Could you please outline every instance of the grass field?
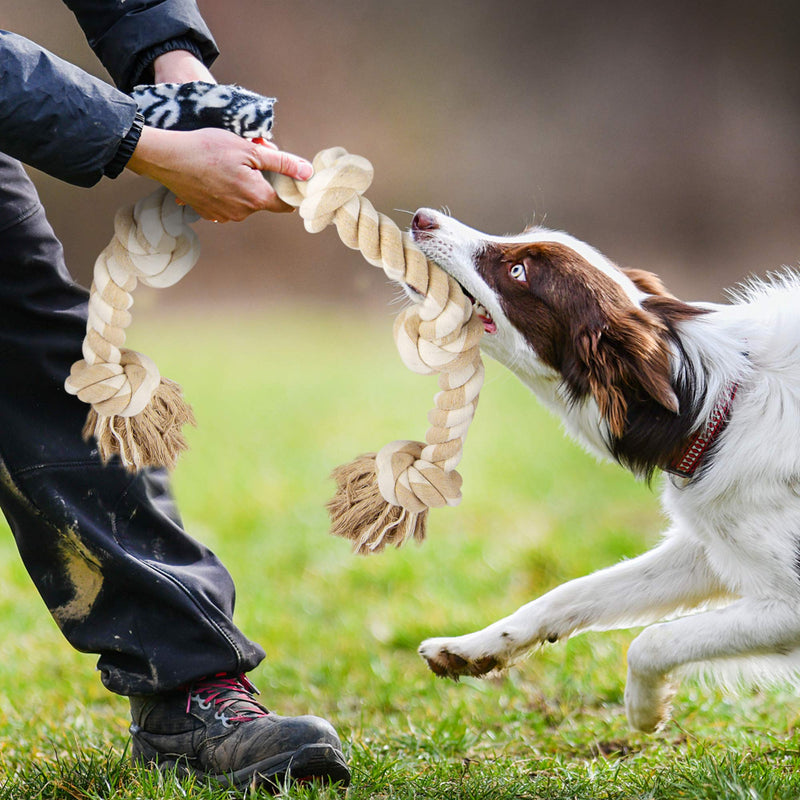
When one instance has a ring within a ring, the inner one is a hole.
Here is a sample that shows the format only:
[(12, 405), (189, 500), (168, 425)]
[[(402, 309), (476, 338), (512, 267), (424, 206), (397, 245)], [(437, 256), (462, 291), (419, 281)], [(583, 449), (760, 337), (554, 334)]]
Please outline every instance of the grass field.
[[(599, 465), (575, 447), (511, 375), (492, 363), (462, 464), (465, 497), (460, 507), (432, 512), (427, 542), (365, 559), (351, 555), (348, 543), (328, 536), (324, 504), (333, 489), (327, 474), (333, 466), (396, 438), (422, 438), (436, 382), (407, 372), (392, 349), (390, 317), (365, 321), (343, 313), (277, 308), (245, 318), (210, 311), (185, 315), (172, 322), (136, 320), (131, 343), (156, 359), (163, 373), (182, 383), (200, 421), (173, 481), (188, 530), (219, 552), (238, 586), (237, 623), (266, 647), (269, 659), (252, 674), (266, 704), (282, 714), (316, 713), (332, 719), (340, 731), (354, 772), (350, 798), (501, 798), (800, 798), (798, 704), (789, 690), (754, 691), (734, 698), (694, 683), (683, 685), (676, 700), (676, 721), (655, 737), (628, 732), (622, 704), (626, 649), (633, 631), (584, 635), (541, 651), (501, 679), (452, 683), (434, 679), (414, 651), (425, 636), (464, 633), (483, 626), (558, 583), (634, 554), (656, 542), (662, 523), (655, 494), (612, 465)], [(0, 558), (0, 798), (224, 798), (226, 792), (168, 780), (129, 766), (126, 756), (127, 703), (102, 689), (91, 655), (75, 653), (64, 643), (19, 562), (7, 529)], [(329, 796), (310, 787), (288, 792), (293, 797)]]

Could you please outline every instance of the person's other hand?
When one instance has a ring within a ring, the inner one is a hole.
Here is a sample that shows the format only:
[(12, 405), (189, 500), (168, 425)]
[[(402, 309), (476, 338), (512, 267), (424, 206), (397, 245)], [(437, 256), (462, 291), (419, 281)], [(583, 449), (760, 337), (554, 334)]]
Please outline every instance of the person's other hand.
[(294, 209), (279, 198), (260, 172), (265, 171), (277, 172), (299, 180), (307, 180), (314, 172), (308, 160), (279, 150), (272, 142), (253, 142), (221, 129), (207, 128), (188, 132), (163, 130), (145, 126), (133, 155), (126, 166), (134, 172), (155, 179), (173, 192), (179, 201), (189, 205), (203, 218), (221, 222), (242, 220), (256, 211), (286, 212)]
[(216, 83), (215, 79), (207, 67), (190, 52), (185, 50), (174, 50), (160, 55), (153, 61), (154, 83), (185, 83), (199, 81), (210, 83)]

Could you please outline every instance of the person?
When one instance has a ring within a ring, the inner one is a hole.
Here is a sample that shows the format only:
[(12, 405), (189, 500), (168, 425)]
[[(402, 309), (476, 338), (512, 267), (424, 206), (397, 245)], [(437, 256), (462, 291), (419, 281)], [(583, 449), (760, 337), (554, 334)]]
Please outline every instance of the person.
[(307, 180), (312, 165), (269, 144), (255, 144), (220, 128), (181, 132), (147, 128), (128, 93), (136, 83), (214, 81), (209, 69), (217, 53), (216, 45), (193, 0), (65, 0), (117, 87), (88, 74), (17, 34), (0, 31), (0, 392), (0, 503), (29, 574), (64, 636), (77, 650), (97, 654), (101, 681), (110, 691), (130, 698), (133, 760), (201, 776), (238, 788), (291, 779), (320, 779), (347, 784), (350, 777), (339, 738), (330, 723), (315, 716), (281, 717), (255, 701), (255, 688), (246, 676), (266, 655), (233, 624), (234, 588), (230, 575), (215, 555), (184, 532), (164, 471), (149, 468), (132, 475), (117, 463), (101, 464), (96, 448), (80, 436), (86, 407), (62, 388), (72, 362), (79, 356), (87, 318), (87, 293), (69, 277), (61, 248), (21, 161), (71, 184), (88, 187), (128, 169), (161, 182), (205, 218), (222, 222), (242, 219), (259, 210), (288, 211), (259, 171), (269, 169)]

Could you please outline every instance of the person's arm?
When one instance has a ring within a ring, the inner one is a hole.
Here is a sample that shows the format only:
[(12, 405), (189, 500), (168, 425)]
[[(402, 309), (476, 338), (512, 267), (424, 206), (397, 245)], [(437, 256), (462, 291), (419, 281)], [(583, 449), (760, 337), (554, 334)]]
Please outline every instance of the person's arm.
[[(221, 222), (239, 220), (258, 210), (281, 212), (294, 210), (278, 198), (271, 186), (259, 172), (264, 170), (282, 173), (301, 179), (308, 179), (314, 170), (306, 160), (280, 151), (272, 142), (251, 142), (227, 131), (211, 129), (183, 132), (144, 127), (127, 167), (133, 172), (151, 177), (169, 188), (184, 203), (188, 204), (204, 218)], [(215, 82), (206, 67), (187, 51), (171, 51), (155, 59), (153, 67), (156, 83), (182, 83), (200, 80)]]
[[(0, 31), (0, 150), (59, 179), (80, 186), (92, 186), (104, 175), (113, 177), (126, 167), (162, 182), (205, 218), (223, 221), (242, 219), (255, 210), (288, 210), (260, 174), (260, 169), (280, 172), (303, 179), (313, 172), (307, 161), (279, 151), (271, 144), (255, 144), (224, 130), (207, 129), (189, 132), (167, 131), (143, 127), (133, 99), (20, 36)], [(171, 80), (178, 77), (172, 70), (179, 62), (169, 59), (156, 65)], [(181, 70), (198, 69), (183, 63)]]
[(137, 83), (154, 83), (153, 63), (158, 56), (171, 51), (180, 50), (190, 53), (209, 68), (219, 53), (213, 38), (193, 0), (64, 0), (65, 4), (72, 10), (85, 34), (88, 42), (119, 88), (128, 93)]
[(142, 121), (137, 118), (137, 104), (125, 94), (22, 37), (0, 30), (0, 151), (64, 181), (81, 186), (92, 186), (106, 174), (113, 177), (123, 169), (136, 145)]

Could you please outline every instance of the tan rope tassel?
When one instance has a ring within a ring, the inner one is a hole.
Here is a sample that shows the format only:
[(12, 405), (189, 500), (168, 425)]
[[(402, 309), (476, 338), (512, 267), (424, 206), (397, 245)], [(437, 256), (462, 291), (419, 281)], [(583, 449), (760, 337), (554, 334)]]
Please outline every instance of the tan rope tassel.
[(83, 431), (86, 439), (95, 436), (103, 462), (118, 454), (123, 465), (133, 470), (146, 466), (174, 467), (178, 455), (187, 447), (181, 428), (187, 422), (194, 424), (194, 417), (177, 384), (161, 376), (155, 364), (146, 356), (123, 347), (126, 338), (125, 329), (131, 322), (132, 293), (139, 281), (152, 287), (166, 287), (175, 283), (193, 267), (199, 257), (199, 243), (188, 223), (199, 218), (190, 208), (178, 206), (169, 190), (161, 188), (130, 207), (120, 209), (115, 218), (115, 235), (96, 261), (90, 295), (87, 331), (82, 350), (83, 359), (74, 363), (65, 384), (66, 390), (92, 405)]
[(386, 445), (376, 454), (367, 454), (333, 471), (338, 493), (328, 504), (334, 534), (353, 540), (355, 551), (364, 554), (382, 550), (388, 544), (399, 546), (410, 538), (424, 539), (427, 509), (460, 503), (462, 478), (455, 469), (461, 459), (464, 441), (477, 404), (484, 373), (479, 348), (483, 325), (472, 313), (472, 304), (455, 281), (424, 256), (407, 233), (402, 233), (393, 221), (376, 211), (363, 194), (372, 182), (373, 168), (367, 160), (336, 147), (319, 153), (314, 160), (315, 175), (306, 183), (279, 175), (269, 175), (275, 190), (284, 201), (298, 208), (308, 232), (318, 232), (333, 223), (346, 246), (361, 251), (368, 263), (382, 268), (390, 279), (413, 288), (422, 300), (400, 314), (395, 324), (395, 339), (404, 364), (420, 374), (439, 373), (440, 392), (436, 396), (425, 443), (403, 440)]

